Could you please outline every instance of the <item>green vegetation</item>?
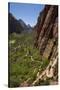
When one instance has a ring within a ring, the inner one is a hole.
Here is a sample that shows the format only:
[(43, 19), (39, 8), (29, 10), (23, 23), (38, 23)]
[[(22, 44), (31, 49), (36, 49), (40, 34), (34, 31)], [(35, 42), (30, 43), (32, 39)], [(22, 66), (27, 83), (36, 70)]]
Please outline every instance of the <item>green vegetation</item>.
[[(45, 69), (49, 62), (48, 60), (42, 60), (40, 56), (39, 51), (35, 46), (34, 48), (34, 33), (23, 33), (19, 34), (13, 33), (9, 36), (9, 58), (10, 68), (9, 66), (10, 70), (10, 87), (16, 87), (21, 85), (21, 83), (22, 83), (30, 78), (30, 80), (28, 82), (30, 85), (36, 78), (37, 73), (40, 69), (40, 72)], [(12, 42), (14, 43), (11, 43)]]

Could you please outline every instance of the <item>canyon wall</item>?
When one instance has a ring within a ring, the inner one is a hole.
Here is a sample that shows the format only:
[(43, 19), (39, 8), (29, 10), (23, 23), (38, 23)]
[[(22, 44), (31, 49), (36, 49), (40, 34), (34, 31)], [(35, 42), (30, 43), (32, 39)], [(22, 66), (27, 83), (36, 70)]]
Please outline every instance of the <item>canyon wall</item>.
[(37, 31), (35, 44), (37, 48), (38, 46), (40, 53), (41, 56), (42, 54), (42, 58), (51, 59), (57, 58), (56, 57), (58, 53), (58, 6), (52, 5), (46, 5), (40, 14), (38, 18), (37, 25), (35, 27), (36, 32)]
[(36, 26), (34, 28), (35, 32), (36, 31), (35, 46), (38, 47), (38, 48), (40, 52), (41, 57), (42, 55), (42, 60), (47, 60), (45, 59), (49, 60), (49, 64), (47, 66), (44, 71), (43, 70), (41, 74), (40, 72), (40, 74), (32, 84), (33, 86), (37, 84), (35, 83), (40, 83), (42, 79), (44, 81), (48, 79), (50, 80), (49, 83), (51, 85), (59, 84), (58, 83), (58, 6), (52, 5), (46, 5), (40, 14), (38, 18), (38, 20)]

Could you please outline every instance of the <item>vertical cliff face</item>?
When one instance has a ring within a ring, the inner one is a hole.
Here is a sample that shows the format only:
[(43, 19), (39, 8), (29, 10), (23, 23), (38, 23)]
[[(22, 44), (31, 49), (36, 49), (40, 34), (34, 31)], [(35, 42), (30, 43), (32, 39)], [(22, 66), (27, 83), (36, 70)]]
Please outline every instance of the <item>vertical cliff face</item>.
[(36, 30), (37, 32), (35, 45), (39, 47), (40, 54), (42, 55), (42, 59), (43, 58), (51, 59), (56, 58), (58, 51), (57, 53), (58, 39), (58, 6), (50, 5), (46, 5), (42, 12), (40, 14), (38, 18), (37, 25), (36, 26)]
[[(33, 85), (34, 85), (38, 82), (39, 84), (41, 81), (42, 79), (44, 81), (48, 79), (50, 80), (50, 79), (52, 80), (48, 83), (53, 84), (57, 84), (58, 82), (58, 6), (52, 5), (46, 5), (42, 12), (40, 14), (38, 18), (37, 24), (34, 29), (36, 29), (34, 30), (38, 33), (36, 33), (35, 46), (39, 48), (40, 54), (42, 57), (42, 61), (44, 59), (45, 61), (45, 59), (49, 60), (49, 64), (48, 65), (45, 69), (43, 72), (42, 70), (42, 72), (32, 84)], [(40, 82), (39, 81), (40, 79)]]

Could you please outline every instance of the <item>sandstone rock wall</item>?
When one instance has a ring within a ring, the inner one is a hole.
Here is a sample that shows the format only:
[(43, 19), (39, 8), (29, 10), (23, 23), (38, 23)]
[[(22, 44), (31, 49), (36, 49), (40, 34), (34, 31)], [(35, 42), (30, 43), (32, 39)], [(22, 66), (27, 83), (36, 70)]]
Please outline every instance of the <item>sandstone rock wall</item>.
[(52, 59), (57, 57), (56, 56), (58, 55), (58, 6), (52, 5), (46, 5), (42, 12), (40, 14), (38, 18), (37, 24), (35, 28), (35, 29), (37, 32), (35, 45), (38, 47), (39, 47), (40, 54), (42, 55), (42, 58)]

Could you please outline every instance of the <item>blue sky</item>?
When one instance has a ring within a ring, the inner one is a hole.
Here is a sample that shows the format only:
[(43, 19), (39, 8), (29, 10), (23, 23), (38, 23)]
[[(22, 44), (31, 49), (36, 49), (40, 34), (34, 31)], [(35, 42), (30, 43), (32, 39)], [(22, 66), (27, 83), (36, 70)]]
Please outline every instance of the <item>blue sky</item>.
[(10, 3), (10, 11), (17, 19), (21, 19), (27, 24), (31, 24), (29, 25), (33, 26), (37, 23), (37, 19), (39, 15), (39, 14), (42, 10), (44, 7), (44, 5), (40, 4), (33, 4), (19, 3)]

